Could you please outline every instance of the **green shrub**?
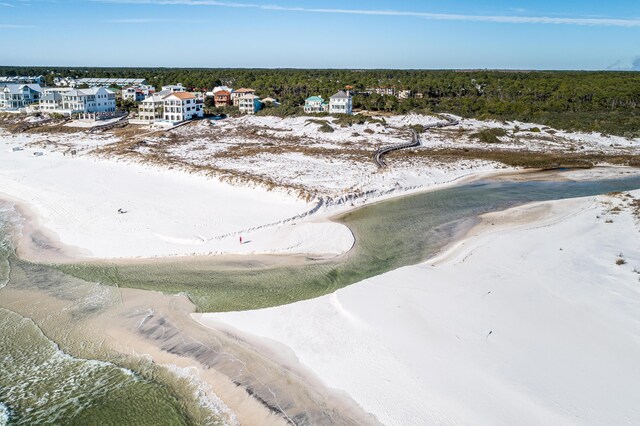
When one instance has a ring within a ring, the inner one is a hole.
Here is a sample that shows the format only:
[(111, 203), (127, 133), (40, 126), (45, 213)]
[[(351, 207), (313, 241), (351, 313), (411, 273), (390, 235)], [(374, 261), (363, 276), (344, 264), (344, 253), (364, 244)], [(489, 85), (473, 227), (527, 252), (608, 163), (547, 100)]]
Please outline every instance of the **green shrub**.
[(324, 122), (319, 128), (318, 131), (326, 133), (330, 133), (334, 132), (334, 128), (327, 123), (328, 122)]
[(507, 132), (501, 128), (491, 128), (487, 129), (484, 129), (470, 135), (472, 139), (473, 138), (481, 142), (486, 143), (498, 143), (502, 142), (497, 138), (501, 137), (506, 136)]
[(424, 133), (425, 129), (423, 125), (419, 124), (415, 124), (408, 127), (413, 130), (418, 134), (420, 134)]

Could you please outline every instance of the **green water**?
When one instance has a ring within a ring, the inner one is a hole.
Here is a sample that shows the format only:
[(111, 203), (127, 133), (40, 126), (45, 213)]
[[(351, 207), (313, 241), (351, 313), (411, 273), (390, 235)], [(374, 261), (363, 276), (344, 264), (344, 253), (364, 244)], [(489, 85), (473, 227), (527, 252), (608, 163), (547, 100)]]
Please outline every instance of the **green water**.
[(59, 268), (65, 272), (88, 280), (126, 287), (156, 290), (168, 293), (185, 293), (204, 312), (235, 311), (275, 306), (320, 296), (367, 278), (404, 266), (418, 263), (436, 254), (458, 233), (471, 225), (479, 214), (500, 210), (529, 202), (585, 196), (640, 188), (640, 176), (594, 181), (483, 181), (433, 192), (404, 197), (364, 207), (342, 216), (339, 221), (350, 227), (356, 238), (354, 250), (345, 258), (335, 261), (315, 261), (309, 258), (304, 265), (289, 267), (272, 266), (266, 261), (245, 260), (199, 263), (180, 263), (121, 265), (66, 265)]
[(109, 363), (75, 358), (63, 353), (53, 342), (48, 339), (32, 321), (5, 309), (0, 309), (0, 400), (9, 414), (10, 424), (20, 425), (51, 424), (85, 425), (94, 424), (136, 424), (140, 425), (173, 424), (188, 424), (186, 413), (182, 412), (179, 404), (163, 386), (142, 378), (128, 370)]
[[(318, 261), (308, 258), (303, 265), (292, 267), (277, 267), (267, 261), (246, 260), (221, 262), (132, 265), (78, 265), (53, 268), (21, 261), (12, 257), (6, 243), (0, 247), (0, 307), (0, 325), (0, 423), (18, 424), (141, 425), (219, 424), (222, 420), (198, 401), (189, 384), (172, 378), (169, 373), (142, 360), (114, 356), (82, 339), (84, 322), (118, 302), (115, 285), (187, 294), (202, 311), (235, 310), (277, 305), (322, 295), (366, 278), (406, 265), (418, 263), (436, 253), (459, 232), (473, 223), (478, 214), (502, 209), (531, 201), (574, 197), (640, 188), (640, 177), (579, 182), (532, 182), (486, 181), (430, 193), (415, 195), (368, 206), (344, 215), (339, 220), (351, 228), (358, 240), (354, 249), (346, 258), (334, 261)], [(28, 304), (19, 315), (11, 310), (6, 299), (8, 295), (26, 298), (40, 294), (62, 307), (53, 309), (47, 305)]]
[[(214, 408), (203, 404), (198, 384), (186, 378), (181, 378), (143, 358), (121, 356), (101, 347), (100, 336), (82, 339), (86, 320), (118, 303), (118, 296), (115, 288), (82, 281), (51, 268), (19, 261), (13, 257), (6, 235), (2, 233), (3, 209), (0, 205), (0, 282), (0, 425), (160, 425), (223, 424)], [(29, 303), (16, 303), (34, 319), (29, 318), (5, 308), (15, 303), (17, 298)], [(53, 308), (40, 300), (39, 295), (46, 296), (45, 300), (60, 302)], [(86, 354), (98, 359), (85, 359)]]

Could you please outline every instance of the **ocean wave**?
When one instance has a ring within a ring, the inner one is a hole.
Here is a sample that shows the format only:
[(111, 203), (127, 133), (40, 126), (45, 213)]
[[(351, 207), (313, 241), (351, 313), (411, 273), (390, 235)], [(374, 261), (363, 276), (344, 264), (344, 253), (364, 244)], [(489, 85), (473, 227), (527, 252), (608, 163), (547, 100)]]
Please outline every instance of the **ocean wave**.
[(10, 418), (10, 414), (9, 407), (1, 403), (0, 402), (0, 426), (4, 426), (8, 425)]
[(218, 417), (224, 418), (225, 425), (238, 426), (241, 424), (233, 412), (214, 392), (211, 386), (206, 382), (198, 377), (198, 372), (196, 368), (183, 368), (172, 364), (163, 366), (176, 376), (188, 380), (193, 388), (193, 396), (201, 406)]

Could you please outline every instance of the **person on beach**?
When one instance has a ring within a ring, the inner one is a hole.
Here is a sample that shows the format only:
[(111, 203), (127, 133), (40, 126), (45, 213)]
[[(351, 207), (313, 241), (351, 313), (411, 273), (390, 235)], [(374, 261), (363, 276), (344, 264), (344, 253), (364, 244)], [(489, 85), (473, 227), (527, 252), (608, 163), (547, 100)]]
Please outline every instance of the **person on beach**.
[(241, 235), (239, 238), (239, 243), (242, 244), (243, 243), (243, 239)]

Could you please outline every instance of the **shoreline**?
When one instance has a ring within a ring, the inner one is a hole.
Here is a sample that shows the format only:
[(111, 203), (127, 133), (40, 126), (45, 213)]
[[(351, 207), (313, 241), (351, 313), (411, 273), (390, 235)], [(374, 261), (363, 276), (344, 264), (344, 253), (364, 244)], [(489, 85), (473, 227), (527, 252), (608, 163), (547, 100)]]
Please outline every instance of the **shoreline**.
[[(348, 392), (339, 389), (327, 382), (286, 347), (263, 339), (237, 335), (237, 331), (218, 323), (215, 335), (203, 322), (204, 314), (196, 314), (193, 303), (185, 296), (173, 296), (155, 291), (117, 288), (123, 307), (117, 320), (107, 315), (104, 319), (105, 325), (93, 324), (109, 337), (109, 344), (114, 350), (151, 359), (155, 364), (167, 367), (194, 368), (197, 374), (236, 415), (245, 422), (283, 424), (284, 417), (273, 415), (273, 409), (249, 392), (253, 385), (236, 383), (231, 378), (235, 375), (217, 370), (220, 360), (213, 352), (207, 364), (201, 363), (192, 349), (185, 348), (175, 353), (176, 341), (157, 340), (154, 334), (140, 334), (140, 327), (147, 319), (133, 316), (142, 322), (137, 324), (121, 312), (139, 312), (153, 306), (158, 321), (171, 320), (180, 328), (179, 338), (195, 341), (227, 342), (243, 355), (249, 354), (253, 366), (268, 375), (258, 379), (257, 383), (269, 383), (274, 377), (282, 381), (281, 373), (290, 380), (295, 380), (299, 387), (282, 387), (282, 394), (295, 401), (294, 391), (303, 391), (308, 401), (333, 401), (329, 406), (348, 410), (349, 416), (372, 420), (367, 412), (371, 411)], [(22, 235), (17, 245), (17, 254), (22, 259), (39, 263), (56, 260), (61, 263), (122, 264), (179, 262), (208, 264), (247, 259), (263, 261), (273, 266), (289, 265), (304, 261), (312, 255), (308, 252), (275, 254), (271, 253), (254, 253), (214, 255), (186, 255), (127, 258), (104, 258), (88, 259), (75, 249), (62, 243), (55, 232), (45, 226), (43, 217), (35, 213), (29, 204), (14, 199), (9, 201), (22, 217), (21, 224)], [(293, 228), (303, 223), (329, 222), (365, 206), (390, 200), (444, 189), (484, 179), (530, 179), (547, 173), (536, 170), (506, 170), (474, 171), (445, 182), (403, 190), (398, 190), (373, 198), (356, 199), (350, 206), (348, 202), (327, 209), (300, 220)], [(598, 169), (570, 171), (579, 178), (610, 176), (614, 177), (621, 173), (640, 173), (638, 169), (619, 167), (607, 167)], [(349, 255), (354, 243), (352, 231), (342, 224), (335, 224), (348, 231), (350, 238), (347, 251), (321, 256), (320, 260), (339, 259)], [(442, 249), (437, 258), (453, 251), (478, 228), (474, 227)], [(568, 174), (552, 170), (546, 176), (552, 175), (557, 179), (566, 179)], [(231, 368), (223, 362), (221, 368)], [(328, 297), (338, 297), (333, 293)]]
[[(256, 401), (242, 387), (230, 382), (228, 377), (212, 368), (198, 363), (189, 356), (170, 353), (163, 347), (132, 331), (130, 320), (118, 325), (112, 324), (107, 332), (114, 349), (139, 356), (149, 356), (155, 364), (171, 368), (175, 366), (181, 368), (195, 367), (199, 378), (205, 381), (225, 403), (231, 400), (230, 408), (239, 418), (254, 419), (258, 411), (262, 422), (266, 422), (269, 410), (265, 412), (255, 406)], [(283, 356), (283, 346), (274, 347), (272, 342), (245, 336), (237, 336), (237, 330), (218, 324), (217, 332), (236, 342), (242, 342), (245, 348), (264, 361), (280, 367), (286, 366), (288, 372), (306, 383), (317, 383), (315, 391), (322, 388), (328, 398), (335, 398), (340, 394), (338, 406), (348, 406), (355, 412), (363, 411), (358, 416), (364, 415), (366, 408), (353, 399), (349, 393), (335, 392), (334, 387), (326, 383), (291, 352), (284, 350), (285, 356)], [(172, 296), (146, 290), (126, 289), (118, 289), (124, 305), (134, 302), (143, 294), (145, 306), (149, 306), (149, 298), (156, 300), (169, 300), (169, 308), (160, 313), (163, 318), (171, 316), (187, 331), (198, 334), (197, 327), (211, 327), (203, 323), (203, 317), (209, 314), (196, 314), (192, 303), (184, 296)], [(428, 188), (422, 188), (421, 192), (428, 192), (466, 183), (491, 176), (523, 176), (537, 172), (525, 170), (514, 173), (511, 171), (485, 172), (471, 176), (465, 176), (448, 183)], [(474, 225), (472, 229), (443, 249), (436, 257), (444, 256), (454, 250), (458, 244), (465, 241), (477, 229)], [(304, 255), (296, 256), (268, 255), (264, 257), (272, 261), (288, 263), (293, 259), (304, 259)], [(200, 257), (180, 257), (181, 261), (210, 261), (214, 259), (224, 260), (224, 257), (208, 256)], [(343, 212), (329, 212), (335, 217), (345, 214), (363, 206), (346, 207)], [(393, 193), (389, 198), (415, 195), (415, 193)], [(177, 258), (158, 258), (153, 261), (166, 262)], [(608, 174), (620, 173), (620, 169), (606, 169)], [(279, 424), (282, 417), (272, 419), (275, 424)], [(385, 201), (376, 199), (364, 205)], [(233, 258), (246, 258), (245, 254)], [(250, 409), (246, 408), (247, 404), (252, 405)], [(179, 304), (183, 308), (176, 309)], [(552, 202), (534, 203), (547, 204)], [(162, 305), (167, 302), (157, 302)]]
[[(603, 341), (640, 353), (640, 346), (625, 338), (624, 324), (637, 324), (632, 302), (640, 302), (636, 290), (638, 277), (632, 269), (640, 259), (637, 248), (638, 222), (627, 209), (620, 213), (610, 208), (626, 203), (624, 195), (605, 195), (537, 202), (481, 215), (481, 222), (437, 255), (417, 265), (404, 267), (360, 282), (319, 298), (271, 308), (240, 312), (192, 314), (193, 319), (212, 329), (220, 329), (284, 352), (290, 352), (322, 379), (325, 385), (344, 391), (385, 424), (411, 424), (450, 421), (483, 424), (510, 424), (526, 412), (532, 423), (561, 423), (570, 418), (589, 418), (594, 407), (600, 419), (625, 417), (611, 407), (616, 406), (630, 415), (634, 402), (621, 404), (609, 397), (603, 406), (594, 403), (602, 398), (600, 388), (587, 392), (588, 396), (576, 398), (572, 385), (554, 387), (554, 376), (573, 384), (586, 374), (596, 381), (609, 376), (587, 373), (578, 364), (567, 377), (563, 367), (567, 351), (576, 351), (575, 359), (589, 347), (598, 347)], [(608, 349), (594, 351), (589, 357), (592, 368), (611, 359)], [(553, 353), (548, 362), (537, 359), (530, 346)], [(592, 326), (574, 330), (571, 312)], [(636, 368), (627, 362), (624, 367), (608, 362), (612, 374), (622, 374), (620, 369)], [(315, 331), (314, 319), (321, 316), (331, 323)], [(555, 266), (546, 271), (539, 264), (552, 255)], [(620, 266), (615, 257), (623, 254), (628, 264)], [(581, 292), (598, 297), (589, 302)], [(336, 353), (323, 352), (322, 347), (333, 347)], [(565, 306), (569, 313), (565, 317), (558, 306)], [(527, 366), (512, 372), (512, 364)], [(285, 319), (296, 317), (295, 326)], [(633, 379), (624, 382), (629, 391)], [(626, 317), (616, 311), (623, 306)], [(600, 271), (591, 276), (589, 267)], [(639, 197), (640, 189), (629, 192)], [(564, 344), (562, 337), (573, 343)]]
[[(292, 227), (307, 223), (335, 224), (349, 233), (350, 241), (343, 244), (339, 252), (325, 252), (293, 251), (275, 252), (271, 250), (244, 253), (240, 252), (160, 255), (141, 257), (111, 257), (105, 258), (88, 256), (85, 249), (63, 243), (55, 231), (42, 224), (42, 218), (34, 212), (28, 202), (0, 191), (0, 199), (13, 205), (20, 218), (23, 231), (16, 242), (16, 251), (21, 259), (35, 262), (69, 264), (102, 264), (106, 263), (129, 264), (157, 262), (198, 262), (210, 260), (235, 260), (250, 257), (273, 259), (286, 257), (292, 259), (312, 256), (324, 260), (335, 259), (347, 255), (355, 245), (355, 239), (350, 229), (336, 221), (341, 216), (366, 206), (402, 197), (440, 190), (482, 179), (505, 175), (510, 176), (533, 173), (537, 171), (509, 169), (477, 172), (472, 172), (443, 183), (404, 190), (399, 190), (374, 198), (356, 199), (352, 205), (343, 204), (331, 207), (293, 222)], [(266, 228), (275, 228), (281, 225), (271, 225)]]
[[(109, 157), (100, 149), (120, 143), (116, 135), (91, 135), (79, 134), (64, 140), (58, 135), (9, 135), (0, 144), (4, 147), (22, 148), (22, 151), (0, 150), (0, 161), (7, 161), (8, 167), (0, 173), (1, 193), (18, 203), (30, 220), (29, 226), (39, 231), (31, 248), (27, 236), (19, 249), (24, 257), (34, 261), (56, 261), (62, 263), (121, 263), (179, 261), (183, 258), (222, 259), (226, 256), (304, 255), (330, 259), (342, 256), (354, 246), (354, 238), (350, 230), (334, 220), (340, 216), (361, 207), (400, 197), (442, 189), (484, 178), (531, 178), (531, 174), (545, 174), (538, 170), (513, 168), (494, 163), (470, 162), (458, 167), (435, 163), (422, 170), (420, 164), (398, 165), (399, 175), (394, 167), (381, 172), (361, 169), (353, 186), (339, 185), (310, 201), (292, 193), (289, 187), (275, 185), (274, 192), (250, 183), (231, 184), (218, 175), (184, 169), (179, 161), (173, 164), (120, 156)], [(76, 158), (64, 157), (60, 147), (66, 144), (82, 146), (85, 150)], [(58, 251), (38, 257), (37, 245), (56, 247)], [(212, 130), (197, 127), (193, 130), (207, 140)], [(301, 177), (301, 185), (311, 191), (315, 182)], [(409, 178), (401, 173), (412, 169), (420, 170), (419, 174)], [(396, 117), (394, 131), (409, 117)], [(225, 132), (239, 123), (229, 122), (220, 128)], [(46, 154), (37, 158), (29, 154), (40, 149)], [(211, 149), (220, 149), (214, 137)], [(243, 237), (244, 243), (238, 244), (238, 237)], [(378, 135), (384, 140), (392, 136)], [(335, 163), (332, 168), (345, 167)], [(432, 146), (427, 139), (423, 145)]]
[[(470, 183), (485, 179), (506, 180), (548, 180), (550, 176), (556, 179), (568, 179), (557, 174), (566, 172), (577, 174), (579, 179), (594, 179), (602, 176), (592, 176), (598, 173), (606, 178), (613, 178), (617, 172), (640, 173), (640, 169), (620, 166), (599, 166), (591, 169), (572, 169), (567, 171), (528, 169), (514, 169), (471, 172), (446, 182), (404, 190), (398, 190), (373, 198), (357, 199), (350, 205), (344, 204), (330, 207), (295, 221), (288, 226), (293, 227), (308, 224), (331, 224), (333, 230), (341, 228), (343, 233), (341, 247), (338, 251), (322, 252), (288, 250), (282, 251), (275, 251), (268, 248), (263, 251), (239, 252), (217, 252), (197, 254), (183, 254), (125, 257), (89, 257), (85, 249), (63, 243), (57, 233), (43, 224), (40, 216), (34, 212), (28, 202), (15, 198), (0, 191), (0, 199), (12, 204), (21, 219), (22, 234), (16, 244), (16, 251), (20, 258), (33, 262), (67, 264), (129, 264), (165, 262), (192, 262), (196, 263), (211, 261), (221, 262), (253, 258), (270, 260), (280, 265), (279, 259), (288, 258), (295, 262), (296, 258), (303, 259), (309, 257), (320, 260), (338, 259), (348, 254), (355, 245), (355, 238), (349, 228), (338, 222), (340, 217), (363, 207), (391, 200), (440, 190)], [(283, 225), (270, 225), (266, 229), (279, 228)], [(248, 239), (253, 235), (248, 232)]]

